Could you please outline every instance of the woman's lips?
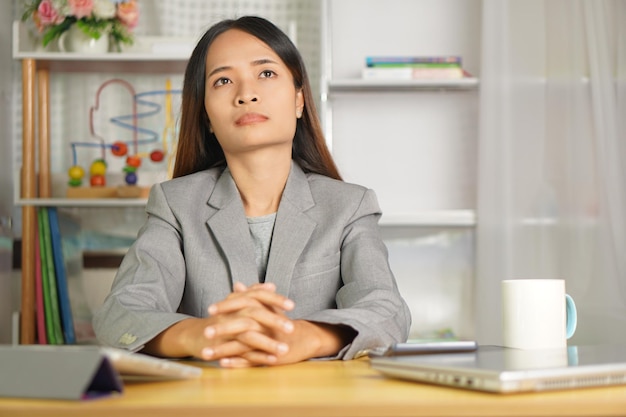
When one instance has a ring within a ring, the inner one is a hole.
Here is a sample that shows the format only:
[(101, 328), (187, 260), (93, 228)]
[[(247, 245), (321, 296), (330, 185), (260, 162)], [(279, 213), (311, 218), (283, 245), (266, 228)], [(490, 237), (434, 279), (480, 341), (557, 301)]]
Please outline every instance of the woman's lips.
[(242, 116), (236, 120), (235, 124), (238, 126), (243, 126), (266, 121), (268, 118), (265, 116), (261, 114), (255, 113), (247, 113)]

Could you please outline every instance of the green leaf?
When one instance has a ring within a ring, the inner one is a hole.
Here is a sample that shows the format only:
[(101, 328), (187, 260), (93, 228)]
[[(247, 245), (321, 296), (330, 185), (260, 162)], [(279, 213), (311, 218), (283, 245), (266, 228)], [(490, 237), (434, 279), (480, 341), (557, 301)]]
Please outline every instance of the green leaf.
[(22, 16), (22, 21), (25, 21), (32, 17), (33, 13), (38, 9), (39, 4), (42, 0), (36, 0), (29, 4), (25, 4), (25, 7), (24, 12)]
[(86, 35), (89, 37), (98, 40), (102, 35), (102, 31), (104, 28), (102, 24), (94, 19), (83, 18), (76, 22), (77, 27)]

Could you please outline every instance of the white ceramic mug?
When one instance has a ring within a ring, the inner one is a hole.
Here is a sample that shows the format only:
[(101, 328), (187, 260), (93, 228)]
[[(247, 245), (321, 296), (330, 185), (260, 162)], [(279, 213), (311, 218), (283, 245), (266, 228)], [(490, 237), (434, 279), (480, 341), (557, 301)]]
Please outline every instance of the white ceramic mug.
[(574, 334), (577, 323), (577, 317), (576, 308), (572, 297), (565, 293), (565, 280), (551, 279), (517, 279), (502, 281), (502, 306), (503, 346), (520, 349), (560, 349), (567, 346), (567, 340)]
[(91, 38), (75, 25), (74, 25), (61, 34), (58, 40), (58, 47), (61, 52), (72, 52), (84, 54), (100, 54), (107, 53), (109, 48), (109, 41), (108, 37), (105, 33), (98, 39)]

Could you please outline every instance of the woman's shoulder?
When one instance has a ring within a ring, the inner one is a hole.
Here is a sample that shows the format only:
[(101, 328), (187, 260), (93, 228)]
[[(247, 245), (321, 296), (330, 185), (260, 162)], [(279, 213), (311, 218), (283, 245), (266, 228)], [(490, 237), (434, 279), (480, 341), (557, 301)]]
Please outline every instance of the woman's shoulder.
[(167, 197), (168, 200), (175, 200), (181, 198), (187, 200), (193, 196), (203, 198), (207, 198), (224, 169), (222, 168), (213, 168), (206, 170), (167, 180), (159, 184), (160, 188)]
[(167, 180), (161, 183), (161, 185), (164, 189), (173, 190), (183, 188), (183, 189), (196, 186), (200, 186), (206, 187), (207, 183), (214, 183), (219, 177), (223, 171), (223, 168), (212, 168), (183, 176)]
[(370, 189), (362, 185), (335, 179), (323, 175), (312, 173), (308, 173), (307, 176), (308, 181), (312, 190), (323, 193), (333, 194), (338, 193), (347, 193), (351, 195), (362, 195)]
[(380, 213), (380, 208), (376, 194), (373, 190), (362, 185), (343, 181), (316, 174), (307, 174), (312, 196), (315, 201), (316, 210), (321, 210), (326, 214), (330, 209), (335, 217), (340, 218), (345, 215), (351, 217), (358, 213), (364, 214)]

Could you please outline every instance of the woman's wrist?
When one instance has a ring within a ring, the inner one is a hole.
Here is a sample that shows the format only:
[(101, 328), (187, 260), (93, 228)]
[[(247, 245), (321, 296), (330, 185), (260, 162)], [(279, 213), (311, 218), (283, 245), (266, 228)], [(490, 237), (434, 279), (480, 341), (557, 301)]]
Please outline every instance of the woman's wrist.
[(302, 320), (303, 324), (306, 328), (305, 330), (310, 337), (302, 338), (309, 341), (310, 352), (309, 358), (316, 358), (334, 356), (354, 339), (356, 332), (349, 326), (306, 321)]
[(184, 357), (193, 356), (197, 357), (200, 353), (192, 351), (194, 344), (193, 339), (198, 337), (199, 322), (203, 319), (195, 318), (189, 318), (180, 321), (172, 325), (164, 330), (154, 338), (145, 344), (144, 352), (157, 356), (168, 357)]

